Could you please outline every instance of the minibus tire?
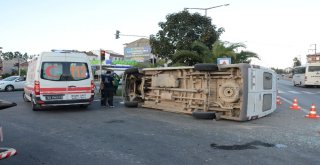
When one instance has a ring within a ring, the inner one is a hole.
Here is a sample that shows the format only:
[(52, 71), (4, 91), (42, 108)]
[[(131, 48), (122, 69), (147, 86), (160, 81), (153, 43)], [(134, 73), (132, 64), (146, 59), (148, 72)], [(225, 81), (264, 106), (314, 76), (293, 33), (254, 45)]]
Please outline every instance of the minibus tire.
[(125, 101), (124, 104), (126, 107), (134, 108), (138, 107), (138, 102), (136, 101)]
[(200, 71), (218, 71), (219, 69), (217, 65), (215, 64), (205, 63), (201, 63), (203, 64), (195, 64), (194, 69)]
[(214, 119), (215, 117), (215, 113), (213, 112), (208, 112), (194, 111), (193, 113), (192, 111), (192, 116), (197, 119)]
[(127, 74), (135, 74), (139, 73), (139, 72), (138, 68), (128, 68), (130, 69), (126, 69), (124, 73)]

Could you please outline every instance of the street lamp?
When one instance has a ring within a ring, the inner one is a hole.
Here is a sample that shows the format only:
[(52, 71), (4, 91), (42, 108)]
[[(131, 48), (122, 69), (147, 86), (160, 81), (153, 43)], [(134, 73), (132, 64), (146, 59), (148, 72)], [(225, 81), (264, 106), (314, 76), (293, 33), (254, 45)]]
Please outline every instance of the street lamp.
[(224, 5), (220, 5), (207, 8), (184, 8), (184, 10), (191, 9), (204, 10), (205, 10), (205, 16), (207, 16), (207, 10), (220, 7), (227, 6), (230, 4), (222, 4)]

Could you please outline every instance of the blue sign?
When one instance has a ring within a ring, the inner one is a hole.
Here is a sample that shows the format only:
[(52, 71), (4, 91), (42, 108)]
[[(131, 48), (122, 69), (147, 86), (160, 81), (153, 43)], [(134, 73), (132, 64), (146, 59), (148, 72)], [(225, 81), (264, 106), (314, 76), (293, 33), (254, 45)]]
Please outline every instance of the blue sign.
[(149, 55), (151, 52), (151, 47), (149, 46), (146, 46), (142, 47), (126, 47), (124, 50), (124, 55), (127, 56), (138, 56)]

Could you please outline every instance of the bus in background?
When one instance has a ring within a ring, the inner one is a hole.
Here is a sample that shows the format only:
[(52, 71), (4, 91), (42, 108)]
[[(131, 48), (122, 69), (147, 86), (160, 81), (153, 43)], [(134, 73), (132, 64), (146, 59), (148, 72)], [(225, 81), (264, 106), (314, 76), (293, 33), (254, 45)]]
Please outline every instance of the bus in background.
[(302, 66), (298, 66), (293, 68), (293, 74), (292, 81), (294, 86), (302, 86), (306, 87), (311, 86), (320, 86), (320, 63), (307, 63), (306, 65)]

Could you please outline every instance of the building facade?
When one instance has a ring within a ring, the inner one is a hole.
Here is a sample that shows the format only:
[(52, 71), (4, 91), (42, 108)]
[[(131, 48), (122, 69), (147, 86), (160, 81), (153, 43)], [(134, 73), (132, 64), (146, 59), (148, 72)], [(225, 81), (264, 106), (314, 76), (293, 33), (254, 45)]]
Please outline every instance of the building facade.
[(312, 54), (306, 55), (307, 61), (307, 63), (319, 63), (320, 61), (320, 53), (315, 53), (317, 54)]

